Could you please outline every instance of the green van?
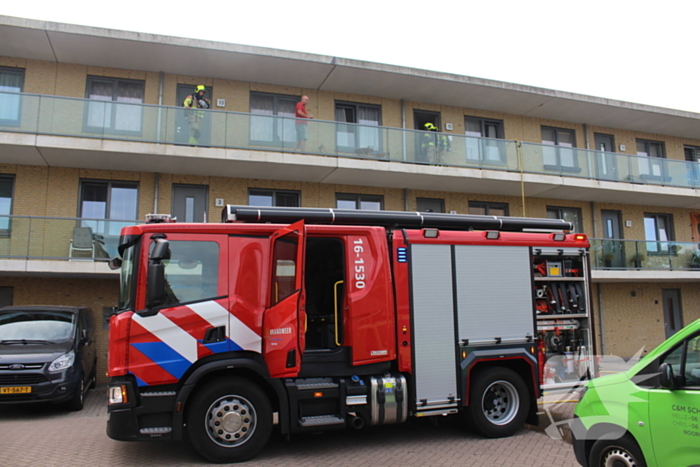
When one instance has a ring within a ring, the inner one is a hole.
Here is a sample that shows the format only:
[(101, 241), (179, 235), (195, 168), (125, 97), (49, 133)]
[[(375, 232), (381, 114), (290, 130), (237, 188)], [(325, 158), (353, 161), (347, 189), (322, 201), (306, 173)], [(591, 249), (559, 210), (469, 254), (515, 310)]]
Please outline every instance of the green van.
[(700, 467), (700, 320), (697, 320), (671, 337), (625, 372), (593, 379), (586, 384), (575, 410), (575, 417), (571, 424), (574, 450), (578, 462), (585, 467), (601, 466), (612, 467)]

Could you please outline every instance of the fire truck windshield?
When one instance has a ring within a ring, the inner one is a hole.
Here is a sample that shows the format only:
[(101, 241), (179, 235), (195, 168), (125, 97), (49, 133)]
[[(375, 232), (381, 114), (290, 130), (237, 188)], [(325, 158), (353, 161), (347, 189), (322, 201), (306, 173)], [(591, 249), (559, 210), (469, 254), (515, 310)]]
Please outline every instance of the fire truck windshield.
[(131, 245), (122, 252), (122, 263), (120, 273), (120, 291), (117, 309), (123, 311), (133, 309), (133, 301), (134, 279), (135, 281), (134, 273), (135, 269), (134, 258), (135, 245)]

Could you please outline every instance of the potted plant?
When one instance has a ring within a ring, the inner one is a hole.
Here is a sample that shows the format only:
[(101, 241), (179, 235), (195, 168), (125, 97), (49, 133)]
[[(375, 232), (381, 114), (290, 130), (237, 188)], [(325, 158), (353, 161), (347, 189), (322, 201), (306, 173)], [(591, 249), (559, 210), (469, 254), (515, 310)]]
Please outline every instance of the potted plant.
[(612, 264), (616, 257), (614, 253), (610, 252), (603, 254), (604, 266), (604, 267), (608, 268), (612, 267)]
[(636, 255), (632, 256), (631, 261), (632, 262), (634, 267), (638, 269), (642, 268), (642, 264), (644, 259), (645, 259), (645, 256), (641, 254), (634, 254)]

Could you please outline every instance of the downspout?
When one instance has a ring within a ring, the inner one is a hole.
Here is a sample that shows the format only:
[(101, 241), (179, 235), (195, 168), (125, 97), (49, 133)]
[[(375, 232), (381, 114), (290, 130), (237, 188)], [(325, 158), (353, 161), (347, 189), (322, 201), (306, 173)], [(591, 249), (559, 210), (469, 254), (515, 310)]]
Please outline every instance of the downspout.
[(583, 124), (585, 143), (585, 147), (587, 151), (586, 156), (587, 160), (589, 177), (593, 177), (593, 165), (592, 156), (588, 151), (589, 149), (590, 151), (590, 146), (588, 130), (588, 126), (587, 124)]
[(403, 160), (406, 161), (406, 121), (405, 104), (405, 100), (401, 98), (401, 103), (402, 125), (402, 152)]
[(154, 213), (158, 213), (158, 209), (159, 187), (159, 173), (156, 172), (154, 175), (154, 206), (153, 211)]
[(164, 77), (164, 72), (160, 71), (159, 86), (158, 111), (157, 118), (157, 142), (161, 142), (161, 125), (162, 111), (163, 99)]
[(408, 212), (409, 209), (408, 204), (408, 189), (406, 188), (404, 188), (404, 211)]
[(522, 150), (522, 143), (516, 140), (515, 143), (516, 147), (516, 151), (518, 158), (518, 163), (520, 170), (521, 199), (522, 207), (522, 217), (526, 217), (525, 191), (524, 180), (524, 164)]
[(604, 329), (603, 317), (602, 304), (602, 297), (601, 286), (599, 282), (596, 286), (597, 290), (598, 312), (598, 319), (600, 324), (601, 350), (601, 354), (604, 355), (606, 354), (605, 336)]

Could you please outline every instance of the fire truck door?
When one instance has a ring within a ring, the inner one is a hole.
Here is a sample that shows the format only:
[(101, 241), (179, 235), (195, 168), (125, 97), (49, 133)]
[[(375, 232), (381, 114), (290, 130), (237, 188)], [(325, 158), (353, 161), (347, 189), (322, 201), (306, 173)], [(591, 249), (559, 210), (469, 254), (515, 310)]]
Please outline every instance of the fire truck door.
[(303, 287), (304, 269), (303, 261), (305, 240), (304, 224), (302, 220), (272, 234), (270, 304), (263, 316), (263, 354), (271, 377), (292, 377), (298, 375), (301, 359), (301, 353), (305, 347), (304, 336), (306, 318), (305, 311), (305, 300)]

